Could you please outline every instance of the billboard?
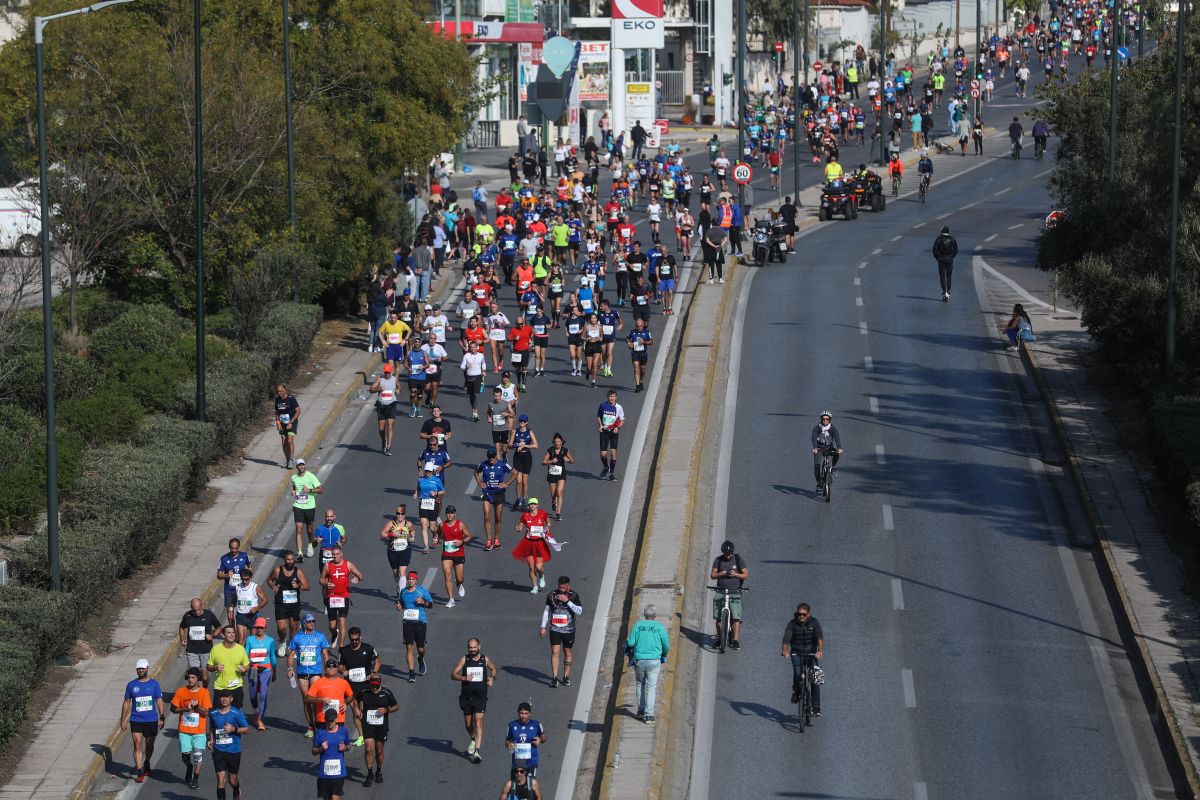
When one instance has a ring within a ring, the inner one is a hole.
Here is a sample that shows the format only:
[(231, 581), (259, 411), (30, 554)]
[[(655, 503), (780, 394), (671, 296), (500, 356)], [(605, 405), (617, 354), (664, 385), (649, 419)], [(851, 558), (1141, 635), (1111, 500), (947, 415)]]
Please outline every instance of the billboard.
[(609, 42), (583, 42), (580, 51), (577, 79), (580, 103), (594, 102), (607, 105), (609, 97), (610, 47)]
[(626, 124), (627, 129), (631, 129), (639, 120), (646, 127), (651, 125), (656, 116), (654, 108), (654, 97), (652, 86), (649, 82), (627, 82), (625, 86), (626, 92), (625, 100)]

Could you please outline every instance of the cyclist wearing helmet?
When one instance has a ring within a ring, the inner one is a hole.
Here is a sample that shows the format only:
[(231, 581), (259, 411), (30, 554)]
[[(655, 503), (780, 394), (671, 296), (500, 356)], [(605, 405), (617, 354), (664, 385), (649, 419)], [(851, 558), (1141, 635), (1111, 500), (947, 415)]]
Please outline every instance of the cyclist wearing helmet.
[(814, 425), (811, 435), (812, 449), (814, 456), (814, 472), (818, 492), (821, 487), (821, 475), (822, 449), (831, 446), (836, 450), (831, 454), (835, 471), (840, 455), (844, 452), (838, 430), (832, 423), (832, 412), (827, 410), (821, 413), (818, 424)]
[[(714, 560), (710, 572), (710, 578), (716, 581), (717, 589), (739, 590), (749, 575), (744, 559), (735, 552), (735, 547), (732, 541), (726, 540), (721, 546), (721, 555)], [(736, 650), (740, 649), (740, 634), (742, 611), (741, 592), (734, 591), (729, 596), (730, 617), (732, 625), (730, 648)], [(717, 641), (721, 641), (723, 633), (720, 629), (720, 613), (724, 605), (724, 596), (719, 592), (714, 595), (714, 619), (718, 620)]]
[(933, 161), (929, 156), (927, 150), (923, 150), (918, 165), (918, 173), (924, 181), (931, 182), (934, 169)]

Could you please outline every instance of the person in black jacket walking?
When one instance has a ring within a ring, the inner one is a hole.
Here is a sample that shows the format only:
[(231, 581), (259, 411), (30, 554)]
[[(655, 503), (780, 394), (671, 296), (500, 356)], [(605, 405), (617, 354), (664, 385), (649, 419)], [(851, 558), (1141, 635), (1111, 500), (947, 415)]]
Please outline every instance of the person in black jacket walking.
[(954, 237), (950, 235), (949, 226), (944, 226), (933, 244), (932, 253), (937, 261), (943, 302), (947, 302), (950, 296), (954, 258), (958, 252), (958, 245)]

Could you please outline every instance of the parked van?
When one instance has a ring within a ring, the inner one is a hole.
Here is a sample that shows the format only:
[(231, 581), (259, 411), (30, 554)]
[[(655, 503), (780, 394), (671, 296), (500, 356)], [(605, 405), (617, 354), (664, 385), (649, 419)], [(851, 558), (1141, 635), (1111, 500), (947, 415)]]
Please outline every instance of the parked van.
[(0, 251), (11, 251), (23, 257), (31, 257), (38, 254), (41, 229), (40, 218), (40, 205), (35, 182), (23, 182), (11, 188), (0, 188)]

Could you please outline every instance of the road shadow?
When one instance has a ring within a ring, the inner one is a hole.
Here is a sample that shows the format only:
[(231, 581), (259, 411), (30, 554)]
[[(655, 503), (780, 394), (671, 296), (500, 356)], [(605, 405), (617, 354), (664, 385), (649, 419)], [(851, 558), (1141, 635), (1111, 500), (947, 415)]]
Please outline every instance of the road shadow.
[(529, 587), (525, 584), (519, 584), (515, 581), (509, 580), (480, 578), (476, 579), (481, 587), (493, 589), (501, 589), (529, 593)]
[(548, 685), (550, 680), (550, 676), (540, 670), (525, 667), (511, 666), (503, 666), (501, 671), (522, 679), (527, 680), (540, 685)]
[(451, 739), (441, 739), (413, 736), (409, 736), (406, 743), (410, 746), (419, 747), (433, 752), (449, 754), (465, 759), (467, 758), (464, 752), (454, 747)]
[(740, 716), (756, 716), (768, 721), (774, 722), (781, 726), (786, 728), (789, 723), (794, 723), (792, 715), (784, 713), (772, 707), (759, 703), (740, 701), (730, 701), (730, 707), (732, 711)]

